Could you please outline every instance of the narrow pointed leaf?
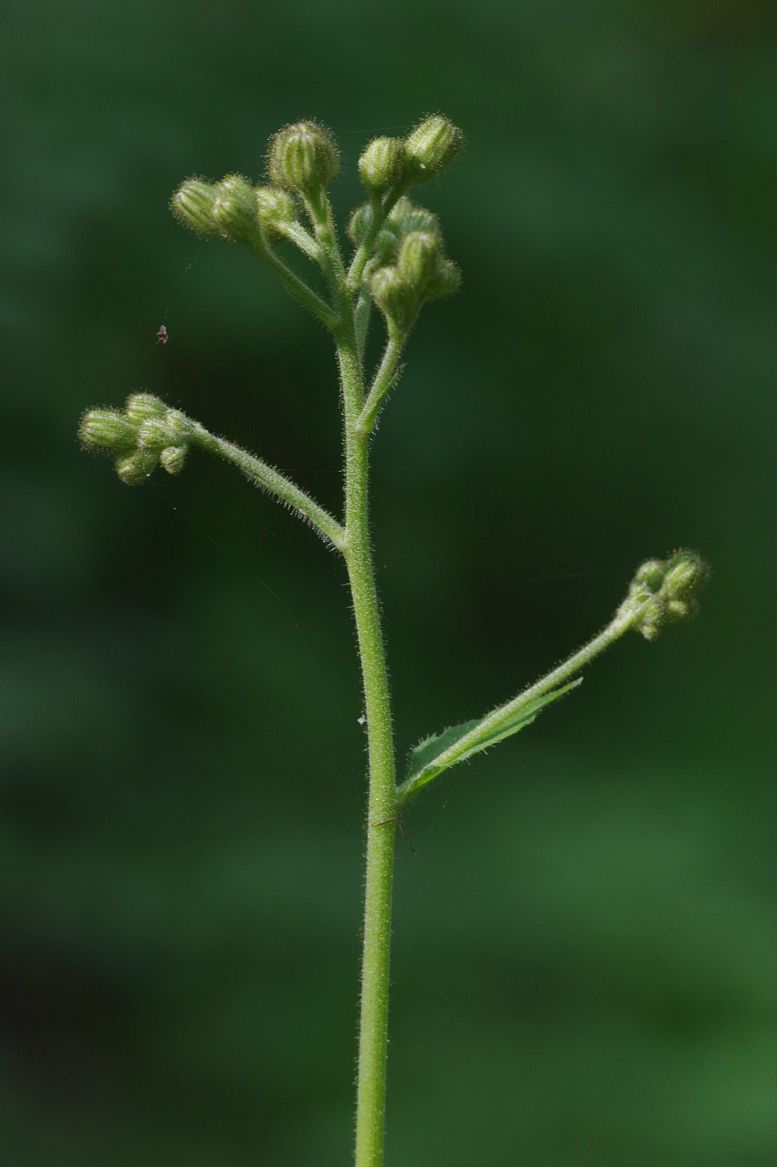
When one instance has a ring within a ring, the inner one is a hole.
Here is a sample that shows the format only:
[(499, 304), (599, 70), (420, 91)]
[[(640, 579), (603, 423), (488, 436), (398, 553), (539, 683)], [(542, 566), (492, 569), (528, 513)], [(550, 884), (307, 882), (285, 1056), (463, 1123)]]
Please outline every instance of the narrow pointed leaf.
[[(503, 720), (492, 721), (493, 714), (461, 723), (422, 740), (411, 752), (407, 775), (400, 787), (403, 802), (414, 796), (420, 789), (450, 767), (483, 751), (530, 725), (544, 708), (583, 682), (581, 677), (570, 683), (527, 702)], [(481, 725), (482, 732), (476, 732)]]

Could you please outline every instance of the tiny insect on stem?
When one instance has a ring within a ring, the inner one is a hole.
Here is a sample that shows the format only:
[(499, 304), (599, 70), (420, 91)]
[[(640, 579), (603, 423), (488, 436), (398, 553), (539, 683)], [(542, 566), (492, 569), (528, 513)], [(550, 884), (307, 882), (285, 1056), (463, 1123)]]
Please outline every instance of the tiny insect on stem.
[(412, 844), (403, 823), (399, 817), (395, 816), (390, 818), (373, 823), (375, 827), (392, 824), (397, 826), (403, 839), (411, 853), (414, 855), (418, 853)]

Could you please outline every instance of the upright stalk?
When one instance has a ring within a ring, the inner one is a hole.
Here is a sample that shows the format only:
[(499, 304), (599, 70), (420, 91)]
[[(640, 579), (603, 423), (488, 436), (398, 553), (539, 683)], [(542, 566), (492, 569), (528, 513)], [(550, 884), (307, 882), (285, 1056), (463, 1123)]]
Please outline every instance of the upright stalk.
[(336, 337), (343, 398), (345, 441), (345, 556), (351, 592), (363, 681), (368, 751), (369, 783), (366, 826), (366, 861), (357, 1092), (355, 1167), (382, 1167), (384, 1140), (392, 895), (396, 802), (394, 749), (388, 681), (369, 530), (368, 499), (369, 435), (359, 430), (358, 423), (364, 396), (363, 372), (350, 310), (348, 324)]

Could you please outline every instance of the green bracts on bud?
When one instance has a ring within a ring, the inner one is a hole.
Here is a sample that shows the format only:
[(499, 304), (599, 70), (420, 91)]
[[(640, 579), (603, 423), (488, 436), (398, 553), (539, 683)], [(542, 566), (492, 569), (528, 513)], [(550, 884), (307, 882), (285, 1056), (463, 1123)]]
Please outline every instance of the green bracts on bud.
[(106, 409), (93, 409), (84, 414), (79, 431), (80, 440), (85, 447), (116, 453), (133, 449), (135, 445), (137, 432), (136, 426), (118, 411)]
[(446, 118), (440, 115), (432, 115), (421, 121), (405, 140), (405, 150), (408, 161), (408, 175), (413, 182), (420, 183), (433, 179), (443, 172), (454, 158), (462, 143), (463, 137), (461, 130)]
[(175, 217), (184, 225), (205, 238), (217, 237), (221, 234), (213, 214), (215, 191), (214, 186), (196, 177), (184, 182), (173, 195), (171, 201), (171, 209)]
[(404, 142), (400, 139), (388, 137), (379, 137), (372, 140), (365, 149), (358, 162), (359, 174), (364, 185), (369, 191), (378, 194), (403, 180), (407, 167), (407, 161)]
[(373, 300), (386, 317), (390, 325), (400, 332), (405, 333), (411, 328), (417, 314), (420, 302), (417, 291), (402, 277), (396, 267), (380, 267), (371, 277), (369, 287)]
[(162, 450), (159, 459), (160, 464), (167, 473), (174, 476), (179, 474), (184, 467), (188, 452), (188, 447), (184, 446), (169, 446)]
[(397, 266), (402, 277), (422, 294), (441, 259), (441, 242), (439, 236), (421, 231), (413, 231), (404, 237), (399, 250)]
[(263, 186), (257, 188), (255, 192), (258, 216), (261, 227), (267, 239), (272, 242), (284, 237), (284, 227), (298, 221), (297, 208), (293, 197), (289, 192), (278, 187)]
[(438, 216), (414, 203), (408, 197), (402, 197), (395, 205), (390, 214), (388, 220), (388, 225), (404, 235), (413, 231), (422, 231), (437, 234), (441, 234)]
[(135, 453), (116, 458), (115, 465), (116, 473), (123, 483), (130, 486), (139, 485), (147, 480), (157, 465), (157, 458), (155, 454), (145, 451), (136, 451)]
[(127, 400), (125, 408), (125, 417), (138, 426), (144, 421), (153, 418), (162, 418), (167, 408), (162, 400), (152, 395), (145, 393), (138, 393), (130, 396)]
[(124, 414), (114, 410), (98, 409), (87, 412), (82, 419), (80, 437), (85, 446), (114, 455), (116, 471), (121, 481), (128, 485), (138, 485), (145, 481), (159, 463), (169, 474), (178, 474), (184, 465), (192, 437), (200, 427), (180, 411), (168, 408), (161, 400), (149, 394), (139, 393), (128, 397)]
[(272, 183), (283, 188), (309, 195), (327, 186), (339, 174), (340, 164), (339, 152), (333, 137), (329, 130), (313, 121), (306, 120), (286, 126), (273, 136), (269, 147), (267, 168), (269, 177)]
[(619, 618), (631, 619), (631, 626), (649, 640), (655, 639), (666, 625), (695, 616), (698, 609), (698, 595), (706, 583), (709, 573), (707, 565), (695, 551), (681, 550), (665, 561), (649, 560), (642, 564), (636, 573), (628, 594), (618, 613)]
[(226, 176), (214, 187), (213, 219), (218, 229), (223, 236), (231, 241), (251, 245), (260, 241), (259, 218), (255, 188), (243, 176), (235, 174)]

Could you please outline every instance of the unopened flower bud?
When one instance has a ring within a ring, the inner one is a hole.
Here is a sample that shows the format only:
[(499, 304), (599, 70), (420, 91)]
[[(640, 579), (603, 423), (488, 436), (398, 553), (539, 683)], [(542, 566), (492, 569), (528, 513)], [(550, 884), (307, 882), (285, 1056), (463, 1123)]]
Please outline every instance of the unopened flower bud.
[(137, 434), (137, 445), (140, 450), (157, 451), (170, 444), (171, 438), (170, 432), (163, 418), (149, 418), (140, 425)]
[(409, 161), (409, 172), (414, 182), (421, 183), (436, 177), (449, 165), (462, 143), (462, 131), (446, 118), (440, 115), (433, 115), (424, 119), (410, 134), (405, 141), (406, 154)]
[(276, 133), (271, 141), (268, 156), (268, 172), (271, 182), (284, 188), (310, 194), (328, 185), (338, 175), (340, 166), (339, 152), (331, 133), (324, 127), (312, 121), (301, 121), (285, 127)]
[(80, 424), (79, 436), (84, 446), (118, 453), (123, 450), (131, 450), (135, 447), (137, 432), (136, 426), (116, 410), (94, 409), (85, 413)]
[(127, 400), (125, 408), (125, 415), (128, 420), (138, 425), (147, 419), (162, 417), (166, 409), (164, 402), (151, 394), (143, 393), (138, 393), (130, 396)]
[(441, 259), (437, 265), (431, 277), (427, 282), (424, 293), (424, 300), (434, 300), (448, 297), (458, 291), (461, 284), (461, 275), (460, 270), (454, 262), (448, 259)]
[(388, 221), (390, 225), (404, 234), (414, 231), (422, 231), (436, 234), (440, 234), (440, 227), (438, 217), (426, 209), (414, 203), (406, 197), (402, 197), (396, 204), (390, 213)]
[(293, 197), (289, 192), (278, 187), (264, 186), (256, 188), (256, 198), (259, 221), (266, 236), (271, 242), (283, 237), (283, 226), (295, 222), (297, 218), (297, 208)]
[(178, 409), (168, 409), (165, 414), (164, 419), (166, 430), (171, 439), (171, 444), (185, 444), (191, 437), (198, 424)]
[(214, 186), (194, 177), (184, 182), (173, 195), (171, 202), (171, 208), (175, 216), (183, 224), (204, 237), (215, 237), (221, 233), (214, 219), (213, 212), (215, 197)]
[(140, 485), (151, 475), (157, 464), (157, 454), (147, 451), (138, 451), (134, 453), (118, 458), (115, 463), (116, 472), (121, 481), (128, 485)]
[(400, 246), (397, 265), (401, 276), (422, 294), (441, 259), (440, 237), (426, 232), (414, 231), (404, 237)]
[(188, 451), (188, 446), (168, 446), (162, 450), (159, 459), (161, 465), (168, 474), (177, 475), (183, 470)]
[(419, 308), (419, 299), (416, 290), (402, 277), (396, 267), (380, 267), (370, 278), (370, 291), (375, 302), (390, 322), (402, 331), (407, 330), (412, 324)]
[(359, 173), (363, 183), (371, 192), (379, 193), (401, 181), (404, 175), (407, 164), (404, 142), (400, 139), (389, 137), (379, 137), (374, 139), (367, 145), (358, 162)]
[(228, 175), (216, 185), (213, 207), (213, 219), (221, 233), (232, 242), (252, 244), (259, 239), (259, 219), (255, 189), (242, 175)]
[(355, 208), (351, 214), (348, 226), (348, 234), (354, 244), (358, 246), (364, 240), (372, 226), (373, 222), (373, 210), (369, 203), (365, 203)]

